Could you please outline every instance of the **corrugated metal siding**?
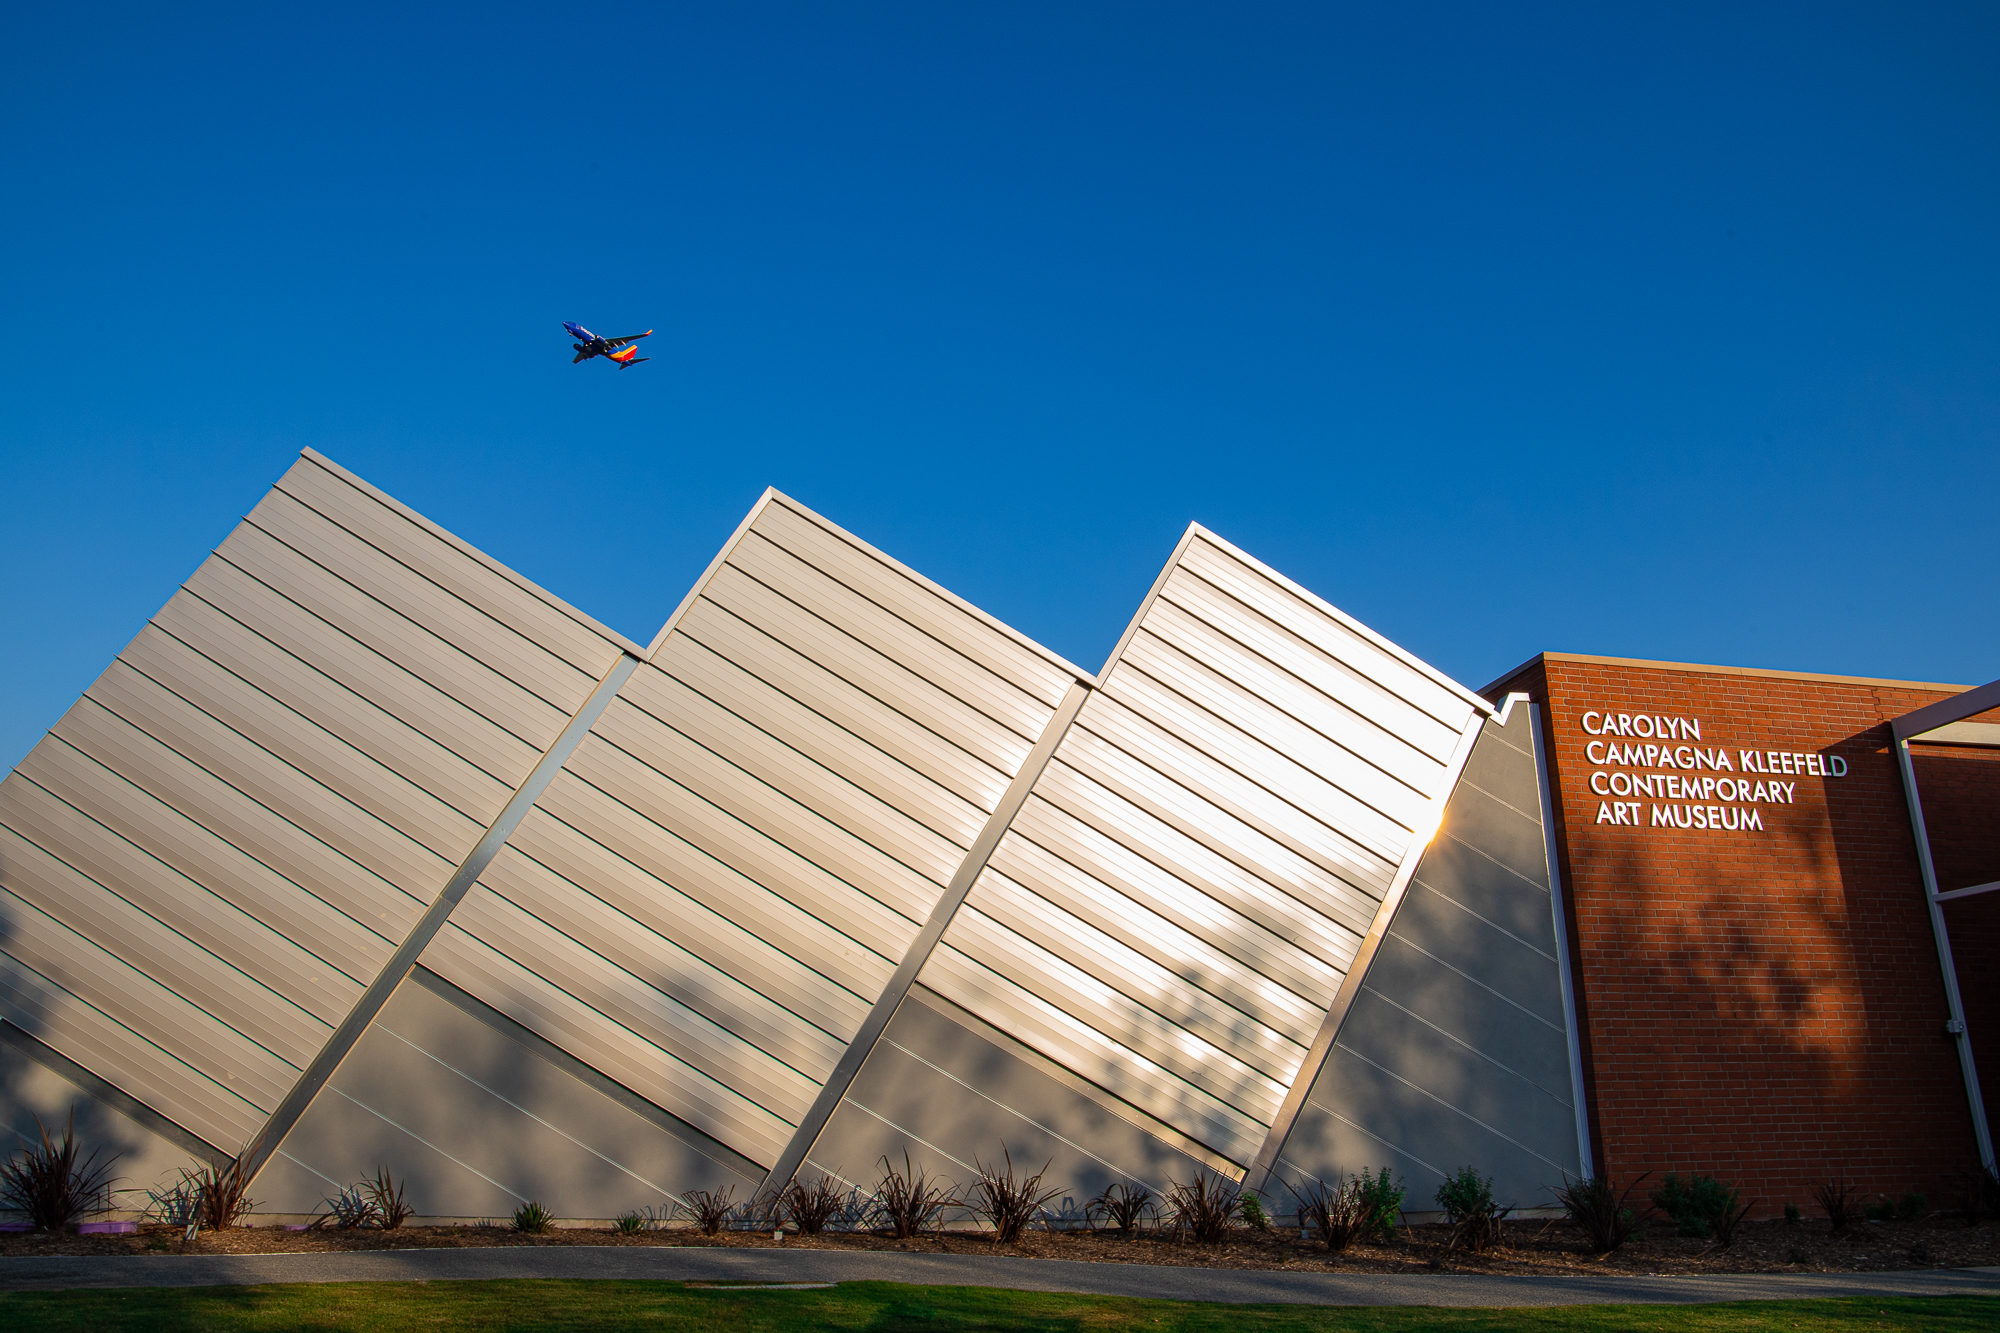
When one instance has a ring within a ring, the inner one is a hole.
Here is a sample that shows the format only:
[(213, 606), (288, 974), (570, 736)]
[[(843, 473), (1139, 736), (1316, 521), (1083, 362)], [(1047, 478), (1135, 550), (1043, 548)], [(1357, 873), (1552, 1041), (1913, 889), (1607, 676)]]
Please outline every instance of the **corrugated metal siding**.
[(215, 1144), (234, 1150), (284, 1095), (624, 645), (617, 638), (310, 454), (297, 464), (0, 787), (0, 947), (8, 970), (6, 1015), (64, 1055)]
[[(529, 1027), (591, 1032), (592, 1052), (567, 1048), (614, 1079), (620, 1069), (673, 1070), (629, 1086), (755, 1161), (771, 1163), (818, 1093), (1076, 674), (808, 511), (771, 495), (603, 716), (424, 959), (427, 966)], [(539, 976), (502, 993), (499, 963), (470, 967), (472, 940)]]
[(1476, 713), (1470, 697), (1225, 543), (1197, 530), (1190, 535), (921, 975), (922, 983), (1092, 1082), (1239, 1164), (1255, 1155), (1407, 851), (1433, 827), (1454, 752)]
[(1547, 1202), (1547, 1187), (1582, 1174), (1560, 967), (1536, 751), (1540, 743), (1533, 706), (1519, 705), (1505, 727), (1491, 723), (1481, 731), (1437, 837), (1427, 848), (1277, 1161), (1280, 1180), (1333, 1179), (1389, 1163), (1409, 1181), (1412, 1200), (1426, 1200), (1451, 1171), (1470, 1160), (1493, 1179), (1501, 1203), (1529, 1207)]

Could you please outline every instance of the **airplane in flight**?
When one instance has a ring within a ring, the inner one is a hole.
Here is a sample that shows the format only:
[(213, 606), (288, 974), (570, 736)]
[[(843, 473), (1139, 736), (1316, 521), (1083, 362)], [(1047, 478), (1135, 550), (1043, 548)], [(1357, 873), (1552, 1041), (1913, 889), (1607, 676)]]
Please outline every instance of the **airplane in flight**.
[(652, 334), (651, 328), (641, 335), (613, 338), (600, 338), (578, 324), (564, 320), (563, 327), (578, 341), (572, 345), (577, 354), (573, 359), (572, 365), (593, 357), (603, 356), (619, 364), (621, 369), (651, 359), (638, 356), (636, 346), (627, 346)]

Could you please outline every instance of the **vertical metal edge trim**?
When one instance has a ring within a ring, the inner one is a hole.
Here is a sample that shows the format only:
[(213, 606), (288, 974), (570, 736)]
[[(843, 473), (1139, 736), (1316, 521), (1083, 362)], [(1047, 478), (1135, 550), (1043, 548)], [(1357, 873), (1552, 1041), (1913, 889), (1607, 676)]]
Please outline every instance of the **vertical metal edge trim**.
[(1531, 742), (1537, 771), (1545, 852), (1549, 877), (1553, 924), (1571, 1078), (1581, 1175), (1588, 1180), (1596, 1175), (1591, 1145), (1589, 1109), (1586, 1093), (1574, 979), (1569, 944), (1566, 896), (1560, 869), (1560, 847), (1553, 817), (1553, 790), (1541, 726), (1542, 710), (1524, 695), (1508, 695), (1508, 700), (1521, 699), (1527, 708)]
[(1129, 643), (1135, 635), (1172, 574), (1176, 570), (1187, 547), (1202, 530), (1199, 524), (1191, 522), (1180, 538), (1171, 555), (1137, 609), (1122, 636), (1117, 642), (1097, 676), (1099, 682), (1107, 681)]
[(1245, 1172), (1244, 1184), (1259, 1191), (1268, 1191), (1282, 1149), (1327, 1058), (1420, 861), (1436, 835), (1446, 809), (1486, 720), (1486, 713), (1475, 711), (1451, 758), (1438, 797), (1437, 818), (1425, 838), (1413, 838), (1361, 944), (1267, 1134), (1266, 1140)]
[(1072, 683), (1036, 744), (981, 831), (918, 935), (760, 1188), (760, 1193), (783, 1188), (798, 1170), (943, 935), (1090, 693), (1088, 684)]
[(780, 496), (774, 487), (768, 486), (665, 622), (643, 654), (643, 660), (649, 662), (656, 656), (673, 630), (702, 594), (767, 506)]
[(239, 1154), (250, 1180), (265, 1166), (384, 1006), (452, 912), (475, 883), (641, 661), (629, 652), (622, 654), (533, 769), (361, 997), (338, 1026), (261, 1129)]
[(1960, 1028), (1954, 1036), (1974, 1129), (1976, 1147), (1987, 1170), (1996, 1170), (1995, 1154), (1964, 1013), (1947, 926), (1938, 897), (1937, 880), (1907, 737), (1896, 735), (1893, 741), (1909, 807), (1918, 858), (1945, 990), (1949, 1016)]

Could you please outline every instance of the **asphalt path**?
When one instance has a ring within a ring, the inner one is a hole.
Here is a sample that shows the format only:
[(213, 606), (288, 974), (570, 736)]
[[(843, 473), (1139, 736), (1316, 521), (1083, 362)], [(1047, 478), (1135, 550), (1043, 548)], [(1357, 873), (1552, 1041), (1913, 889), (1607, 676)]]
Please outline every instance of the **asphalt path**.
[(1699, 1276), (1498, 1276), (1478, 1274), (1378, 1274), (1220, 1269), (918, 1253), (560, 1246), (249, 1255), (0, 1257), (0, 1291), (292, 1283), (519, 1279), (629, 1279), (756, 1284), (881, 1281), (1234, 1303), (1504, 1307), (1623, 1303), (1643, 1304), (1865, 1296), (2000, 1295), (2000, 1268), (1857, 1274), (1762, 1274)]

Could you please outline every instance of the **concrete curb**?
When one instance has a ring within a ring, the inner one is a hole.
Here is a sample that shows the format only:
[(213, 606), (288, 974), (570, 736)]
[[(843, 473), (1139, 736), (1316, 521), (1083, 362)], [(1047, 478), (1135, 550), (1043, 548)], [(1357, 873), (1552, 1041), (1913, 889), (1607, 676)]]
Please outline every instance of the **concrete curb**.
[(1758, 1274), (1670, 1277), (1512, 1277), (1465, 1274), (1355, 1274), (1213, 1269), (912, 1253), (599, 1247), (566, 1246), (262, 1255), (12, 1257), (0, 1259), (0, 1291), (336, 1282), (489, 1280), (493, 1279), (652, 1280), (769, 1283), (882, 1281), (1234, 1303), (1507, 1307), (1597, 1304), (1673, 1304), (1828, 1297), (1975, 1295), (2000, 1296), (2000, 1267), (1873, 1274)]

